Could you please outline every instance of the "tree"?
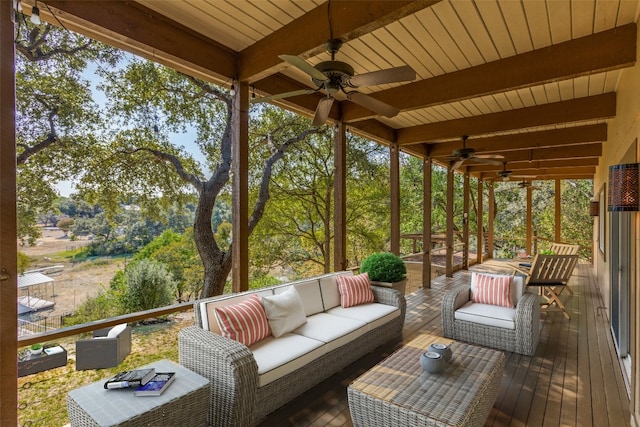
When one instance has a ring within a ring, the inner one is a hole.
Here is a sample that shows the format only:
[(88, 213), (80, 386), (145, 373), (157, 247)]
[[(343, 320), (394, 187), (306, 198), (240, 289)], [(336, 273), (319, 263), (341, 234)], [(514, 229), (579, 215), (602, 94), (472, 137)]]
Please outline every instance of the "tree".
[(73, 218), (65, 217), (66, 218), (62, 218), (57, 222), (56, 226), (64, 232), (64, 233), (65, 238), (68, 234), (68, 233), (73, 226), (74, 222)]
[[(284, 161), (279, 164), (272, 178), (272, 196), (269, 203), (269, 208), (252, 239), (252, 260), (267, 268), (279, 265), (295, 266), (318, 272), (330, 272), (332, 264), (331, 250), (333, 241), (334, 185), (335, 173), (332, 134), (322, 133), (308, 139), (292, 148)], [(370, 250), (376, 250), (382, 246), (388, 231), (388, 221), (384, 221), (385, 211), (388, 219), (388, 203), (380, 203), (387, 196), (388, 158), (379, 144), (349, 134), (347, 154), (347, 220), (351, 252), (347, 255), (352, 259), (361, 259)]]
[[(77, 187), (79, 192), (93, 203), (98, 203), (109, 212), (117, 212), (120, 201), (134, 197), (139, 206), (151, 217), (158, 216), (158, 206), (167, 206), (174, 203), (183, 204), (196, 200), (194, 227), (194, 237), (204, 269), (204, 282), (201, 296), (206, 297), (222, 293), (231, 268), (231, 248), (224, 250), (213, 233), (212, 220), (218, 197), (228, 192), (231, 168), (232, 121), (234, 112), (231, 97), (228, 92), (208, 83), (143, 60), (132, 59), (124, 69), (103, 74), (105, 81), (101, 86), (108, 95), (111, 120), (121, 130), (115, 131), (111, 140), (98, 146), (99, 151), (86, 166), (91, 172), (83, 175)], [(252, 119), (252, 124), (261, 123), (259, 132), (252, 131), (252, 158), (257, 171), (252, 172), (251, 184), (257, 189), (248, 229), (250, 234), (262, 217), (269, 195), (269, 183), (274, 165), (282, 158), (290, 147), (311, 135), (322, 132), (322, 128), (311, 128), (308, 120), (301, 121), (295, 115), (263, 105)], [(186, 130), (188, 126), (196, 130), (198, 143), (210, 173), (185, 149), (169, 139)]]
[(100, 122), (99, 109), (92, 99), (90, 83), (82, 77), (82, 72), (91, 64), (115, 65), (120, 57), (118, 50), (47, 24), (35, 26), (24, 15), (20, 15), (16, 27), (15, 45), (16, 49), (16, 119), (18, 214), (18, 236), (32, 244), (40, 234), (39, 228), (35, 227), (38, 216), (51, 210), (57, 194), (54, 185), (61, 180), (72, 179), (82, 173), (83, 160), (91, 156)]
[(169, 273), (163, 264), (153, 260), (143, 259), (127, 268), (125, 274), (126, 289), (124, 295), (124, 305), (128, 312), (136, 312), (164, 306), (171, 304), (173, 300), (173, 289), (175, 285)]

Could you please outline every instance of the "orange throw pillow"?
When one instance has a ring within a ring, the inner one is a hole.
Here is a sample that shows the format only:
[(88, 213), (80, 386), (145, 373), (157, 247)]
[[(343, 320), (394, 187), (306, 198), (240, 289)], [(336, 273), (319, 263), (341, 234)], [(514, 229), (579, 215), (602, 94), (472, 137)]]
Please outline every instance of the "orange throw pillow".
[(512, 276), (495, 276), (480, 274), (476, 274), (475, 288), (473, 292), (472, 301), (478, 303), (494, 305), (513, 308), (513, 304), (511, 298), (510, 286), (512, 281)]
[(367, 272), (359, 275), (338, 275), (336, 278), (339, 292), (341, 296), (341, 305), (345, 308), (357, 305), (374, 302), (374, 297)]

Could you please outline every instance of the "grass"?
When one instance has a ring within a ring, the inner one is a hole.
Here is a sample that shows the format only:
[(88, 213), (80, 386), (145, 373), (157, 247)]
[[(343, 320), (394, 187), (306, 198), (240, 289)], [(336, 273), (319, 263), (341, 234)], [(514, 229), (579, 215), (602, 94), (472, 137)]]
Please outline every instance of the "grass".
[(67, 341), (63, 340), (56, 344), (64, 346), (68, 353), (68, 360), (66, 366), (26, 376), (18, 379), (18, 421), (20, 426), (42, 426), (50, 427), (63, 426), (69, 423), (66, 404), (67, 393), (72, 390), (97, 381), (105, 380), (121, 371), (134, 369), (157, 360), (166, 359), (178, 362), (178, 333), (182, 328), (193, 324), (192, 313), (188, 312), (180, 315), (171, 317), (171, 322), (152, 325), (137, 326), (133, 328), (131, 353), (119, 366), (107, 369), (80, 371), (75, 370), (75, 337), (69, 337)]

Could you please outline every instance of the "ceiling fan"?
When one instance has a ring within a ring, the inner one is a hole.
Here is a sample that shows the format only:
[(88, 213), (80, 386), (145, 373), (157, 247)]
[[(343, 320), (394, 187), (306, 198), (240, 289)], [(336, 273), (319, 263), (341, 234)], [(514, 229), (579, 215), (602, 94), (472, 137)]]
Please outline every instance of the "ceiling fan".
[(399, 113), (399, 109), (377, 99), (352, 89), (362, 86), (378, 85), (406, 81), (413, 81), (416, 77), (416, 72), (408, 65), (355, 75), (353, 67), (345, 62), (335, 60), (335, 55), (343, 44), (340, 39), (333, 39), (326, 42), (327, 49), (331, 56), (331, 60), (318, 63), (314, 66), (299, 56), (291, 55), (279, 55), (279, 58), (292, 65), (309, 75), (316, 89), (305, 89), (282, 93), (257, 99), (256, 102), (264, 102), (323, 91), (327, 94), (320, 100), (315, 111), (313, 122), (313, 126), (319, 126), (325, 123), (329, 115), (334, 99), (334, 95), (340, 91), (344, 93), (348, 99), (368, 109), (377, 114), (387, 117), (393, 117)]
[(508, 181), (512, 178), (522, 178), (524, 183), (524, 179), (531, 178), (535, 178), (535, 175), (512, 175), (514, 171), (508, 170), (506, 168), (507, 161), (503, 162), (503, 168), (502, 170), (497, 172), (498, 177), (493, 179), (500, 179), (503, 181)]
[(462, 143), (462, 148), (454, 150), (451, 155), (446, 158), (454, 163), (451, 169), (455, 170), (462, 166), (466, 162), (482, 163), (485, 164), (500, 165), (502, 160), (504, 159), (504, 156), (495, 154), (476, 154), (476, 150), (473, 148), (466, 148), (466, 142), (469, 136), (465, 135), (461, 137)]

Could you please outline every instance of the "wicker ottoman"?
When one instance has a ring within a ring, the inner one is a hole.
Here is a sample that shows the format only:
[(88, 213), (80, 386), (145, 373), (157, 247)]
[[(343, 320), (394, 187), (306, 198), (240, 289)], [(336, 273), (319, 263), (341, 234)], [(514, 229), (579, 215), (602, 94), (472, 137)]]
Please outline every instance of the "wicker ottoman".
[(153, 367), (158, 372), (176, 372), (175, 381), (159, 396), (149, 396), (141, 397), (133, 396), (133, 389), (105, 390), (103, 384), (106, 379), (69, 392), (67, 399), (68, 412), (71, 426), (165, 426), (169, 427), (180, 426), (188, 426), (201, 427), (206, 425), (209, 397), (209, 381), (179, 365), (167, 360), (162, 360), (145, 366), (142, 368)]
[[(503, 373), (505, 357), (502, 352), (425, 334), (413, 340), (357, 379), (348, 388), (349, 407), (354, 427), (422, 426), (483, 426), (495, 401)], [(422, 370), (419, 360), (420, 354), (426, 350), (432, 342), (448, 343), (453, 353), (450, 364), (442, 373), (430, 374)]]

